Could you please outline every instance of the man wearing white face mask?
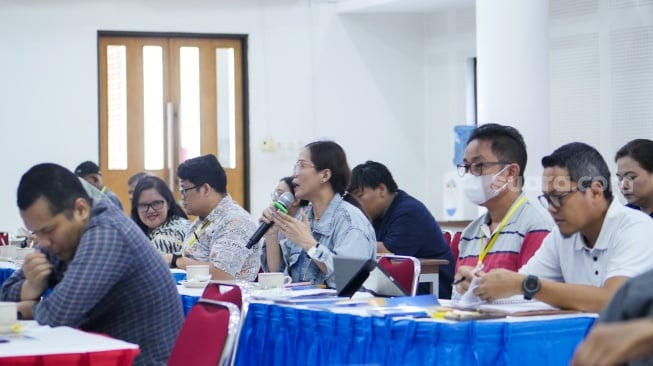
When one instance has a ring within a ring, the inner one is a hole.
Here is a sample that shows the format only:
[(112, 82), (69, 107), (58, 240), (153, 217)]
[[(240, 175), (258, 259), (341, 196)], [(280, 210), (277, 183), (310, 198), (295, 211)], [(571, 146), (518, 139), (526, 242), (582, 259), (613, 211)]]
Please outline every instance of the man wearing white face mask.
[(498, 267), (516, 271), (530, 259), (553, 226), (551, 218), (543, 212), (535, 208), (522, 192), (523, 177), (527, 159), (526, 146), (520, 133), (513, 127), (496, 124), (485, 124), (475, 129), (469, 139), (465, 150), (463, 163), (458, 165), (459, 174), (463, 177), (462, 186), (465, 194), (473, 203), (486, 208), (487, 212), (468, 225), (463, 232), (459, 244), (459, 256), (456, 263), (455, 290), (459, 293), (465, 293), (469, 285), (475, 268), (482, 267), (484, 272)]

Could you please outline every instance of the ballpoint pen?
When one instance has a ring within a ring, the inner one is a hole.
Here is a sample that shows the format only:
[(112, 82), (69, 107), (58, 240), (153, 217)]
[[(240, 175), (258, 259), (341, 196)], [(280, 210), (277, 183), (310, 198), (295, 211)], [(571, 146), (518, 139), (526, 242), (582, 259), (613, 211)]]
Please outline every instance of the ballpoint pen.
[[(483, 267), (484, 267), (482, 263), (476, 266), (472, 272), (472, 275), (475, 275), (481, 271), (482, 271)], [(453, 282), (453, 284), (454, 286), (459, 284), (466, 280), (467, 279), (466, 276), (462, 276), (461, 278)]]

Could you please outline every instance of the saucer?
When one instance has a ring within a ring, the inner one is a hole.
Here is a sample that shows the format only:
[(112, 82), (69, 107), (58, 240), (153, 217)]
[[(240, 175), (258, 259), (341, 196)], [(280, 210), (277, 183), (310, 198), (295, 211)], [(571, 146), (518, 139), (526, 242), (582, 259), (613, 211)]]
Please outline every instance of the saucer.
[(188, 288), (203, 288), (210, 283), (208, 282), (210, 281), (194, 281), (184, 280), (179, 283)]

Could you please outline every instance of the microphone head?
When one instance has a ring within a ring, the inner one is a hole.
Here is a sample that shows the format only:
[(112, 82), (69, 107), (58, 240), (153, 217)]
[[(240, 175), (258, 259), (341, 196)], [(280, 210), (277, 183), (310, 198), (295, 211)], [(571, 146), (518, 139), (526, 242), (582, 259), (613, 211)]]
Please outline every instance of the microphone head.
[(277, 202), (282, 205), (286, 208), (291, 207), (295, 199), (292, 193), (290, 192), (284, 192), (279, 198)]

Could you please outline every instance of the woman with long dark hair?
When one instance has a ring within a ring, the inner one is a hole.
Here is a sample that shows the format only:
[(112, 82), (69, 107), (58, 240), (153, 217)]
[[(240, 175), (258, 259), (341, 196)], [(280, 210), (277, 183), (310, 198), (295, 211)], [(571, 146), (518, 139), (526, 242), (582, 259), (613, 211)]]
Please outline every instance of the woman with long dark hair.
[(158, 250), (162, 253), (173, 253), (181, 250), (185, 234), (190, 225), (186, 214), (181, 207), (177, 204), (171, 191), (167, 185), (161, 178), (154, 176), (148, 176), (141, 179), (136, 186), (133, 193), (132, 202), (131, 217), (149, 238)]

